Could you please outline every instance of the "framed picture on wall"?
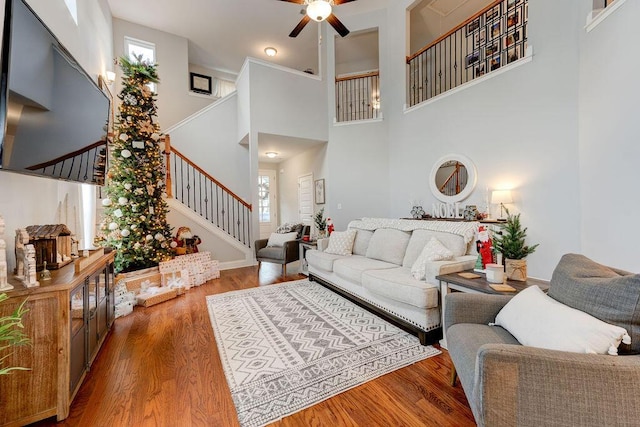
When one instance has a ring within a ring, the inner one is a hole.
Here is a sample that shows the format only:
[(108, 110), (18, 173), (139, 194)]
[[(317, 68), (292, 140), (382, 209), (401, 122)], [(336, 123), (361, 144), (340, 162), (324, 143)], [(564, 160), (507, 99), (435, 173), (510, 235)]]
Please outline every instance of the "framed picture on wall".
[(470, 54), (465, 58), (465, 62), (466, 68), (470, 67), (478, 62), (479, 62), (480, 56), (480, 52), (478, 51), (474, 51), (474, 52)]
[(486, 32), (485, 28), (482, 28), (481, 30), (474, 35), (474, 48), (477, 49), (480, 47), (485, 45), (486, 41)]
[(203, 94), (212, 95), (212, 78), (213, 77), (196, 73), (190, 72), (190, 91)]
[(325, 204), (325, 180), (323, 179), (317, 179), (319, 180), (315, 180), (314, 184), (315, 192), (314, 191), (315, 199), (315, 204)]
[(479, 29), (481, 22), (480, 16), (474, 20), (470, 22), (466, 25), (466, 33), (467, 37), (475, 31)]
[(499, 4), (494, 7), (485, 13), (485, 22), (488, 23), (499, 17), (501, 13), (501, 4)]

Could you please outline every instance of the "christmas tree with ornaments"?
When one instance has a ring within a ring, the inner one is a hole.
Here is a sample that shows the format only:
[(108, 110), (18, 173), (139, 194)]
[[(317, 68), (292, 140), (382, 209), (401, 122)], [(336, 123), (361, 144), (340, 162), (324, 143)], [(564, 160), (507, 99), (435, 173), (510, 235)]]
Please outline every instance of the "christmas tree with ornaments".
[(138, 57), (132, 60), (121, 57), (120, 63), (123, 74), (123, 87), (118, 97), (121, 101), (116, 122), (113, 140), (110, 146), (111, 164), (107, 175), (106, 196), (102, 201), (105, 214), (99, 235), (99, 244), (116, 249), (115, 266), (116, 272), (125, 272), (155, 266), (160, 262), (171, 258), (172, 252), (171, 228), (167, 222), (168, 207), (166, 200), (163, 159), (159, 148), (160, 132), (155, 119), (156, 114), (155, 93), (150, 89), (149, 84), (158, 82), (157, 67)]

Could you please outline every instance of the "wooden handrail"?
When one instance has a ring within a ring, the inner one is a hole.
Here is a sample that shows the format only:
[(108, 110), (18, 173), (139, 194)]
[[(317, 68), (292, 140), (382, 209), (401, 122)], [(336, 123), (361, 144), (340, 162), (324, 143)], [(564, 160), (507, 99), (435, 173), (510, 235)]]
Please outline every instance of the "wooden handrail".
[(419, 51), (411, 55), (406, 57), (406, 63), (408, 64), (415, 58), (451, 35), (494, 7), (502, 2), (504, 0), (496, 0), (486, 7), (469, 18), (459, 25), (419, 50)]
[(460, 193), (459, 175), (461, 167), (461, 164), (458, 162), (456, 162), (454, 170), (450, 175), (445, 181), (441, 187), (439, 188), (440, 192), (443, 192), (451, 180), (455, 177), (456, 177), (456, 194)]
[(233, 198), (246, 207), (251, 211), (252, 209), (252, 205), (246, 202), (225, 186), (202, 169), (177, 150), (174, 147), (170, 146), (170, 150), (178, 156), (188, 164), (207, 178), (213, 182), (224, 191), (230, 194)]
[(341, 77), (336, 77), (335, 80), (337, 82), (356, 79), (362, 78), (366, 78), (370, 77), (379, 76), (379, 71), (374, 71), (366, 73), (353, 75)]
[(171, 170), (170, 165), (170, 154), (171, 152), (170, 135), (163, 135), (160, 139), (164, 141), (164, 149), (163, 153), (165, 156), (165, 190), (167, 197), (171, 198), (173, 197), (172, 190), (172, 182), (170, 170)]
[(102, 145), (106, 147), (108, 141), (104, 140), (100, 140), (88, 146), (70, 153), (61, 156), (52, 160), (31, 166), (25, 169), (32, 170), (36, 170), (45, 168), (56, 164), (60, 162), (77, 156), (89, 151)]

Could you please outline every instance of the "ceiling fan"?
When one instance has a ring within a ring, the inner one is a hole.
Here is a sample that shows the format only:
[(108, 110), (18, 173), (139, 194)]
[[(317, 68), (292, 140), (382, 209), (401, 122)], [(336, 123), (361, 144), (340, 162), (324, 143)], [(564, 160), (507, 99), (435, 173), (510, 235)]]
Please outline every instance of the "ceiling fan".
[(332, 12), (332, 5), (337, 6), (341, 4), (350, 2), (356, 0), (279, 0), (304, 5), (306, 5), (306, 14), (292, 31), (289, 35), (289, 37), (296, 37), (308, 23), (312, 19), (318, 22), (325, 20), (343, 37), (349, 34), (349, 30), (342, 23)]

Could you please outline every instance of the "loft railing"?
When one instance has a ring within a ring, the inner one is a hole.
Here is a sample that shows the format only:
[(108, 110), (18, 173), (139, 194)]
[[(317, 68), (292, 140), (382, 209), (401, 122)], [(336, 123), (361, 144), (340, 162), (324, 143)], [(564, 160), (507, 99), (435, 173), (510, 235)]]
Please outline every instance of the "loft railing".
[(64, 155), (46, 162), (27, 167), (27, 169), (36, 172), (52, 177), (61, 179), (78, 181), (91, 182), (100, 185), (104, 184), (106, 164), (107, 141), (101, 140), (81, 149)]
[(247, 203), (169, 144), (170, 136), (165, 134), (164, 139), (165, 143), (166, 189), (167, 195), (176, 199), (222, 230), (246, 246), (251, 247), (250, 231), (252, 216), (252, 205)]
[(336, 78), (336, 122), (342, 122), (360, 120), (374, 119), (379, 117), (380, 100), (379, 97), (379, 71)]
[(432, 98), (456, 87), (496, 70), (505, 65), (524, 57), (527, 43), (528, 0), (497, 0), (453, 29), (407, 58), (408, 74), (408, 104), (412, 106)]

